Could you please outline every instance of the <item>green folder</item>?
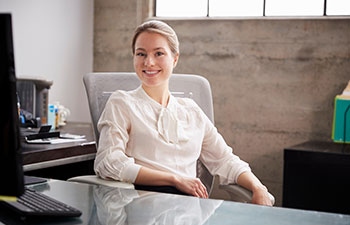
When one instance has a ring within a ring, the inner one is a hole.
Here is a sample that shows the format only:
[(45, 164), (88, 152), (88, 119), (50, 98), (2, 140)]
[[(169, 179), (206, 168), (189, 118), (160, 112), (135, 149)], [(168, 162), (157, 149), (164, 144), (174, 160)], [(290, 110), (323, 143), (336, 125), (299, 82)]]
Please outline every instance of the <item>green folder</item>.
[(343, 143), (350, 143), (350, 96), (343, 96), (339, 95), (335, 97), (334, 115), (333, 120), (332, 138), (334, 142)]

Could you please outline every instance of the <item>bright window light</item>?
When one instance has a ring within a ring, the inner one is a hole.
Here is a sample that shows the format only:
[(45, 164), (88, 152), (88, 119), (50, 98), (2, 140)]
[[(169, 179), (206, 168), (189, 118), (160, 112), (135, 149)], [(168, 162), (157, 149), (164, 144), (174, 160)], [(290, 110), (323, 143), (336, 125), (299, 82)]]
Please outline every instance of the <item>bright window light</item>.
[(350, 15), (350, 1), (348, 0), (327, 0), (327, 15)]
[(156, 16), (161, 17), (206, 17), (207, 15), (207, 0), (157, 0), (156, 3)]
[[(266, 0), (265, 9), (265, 15), (268, 16), (321, 16), (323, 15), (324, 7), (324, 0)], [(348, 0), (343, 0), (346, 1), (350, 1)]]
[(259, 16), (263, 16), (263, 0), (210, 0), (209, 3), (209, 16)]

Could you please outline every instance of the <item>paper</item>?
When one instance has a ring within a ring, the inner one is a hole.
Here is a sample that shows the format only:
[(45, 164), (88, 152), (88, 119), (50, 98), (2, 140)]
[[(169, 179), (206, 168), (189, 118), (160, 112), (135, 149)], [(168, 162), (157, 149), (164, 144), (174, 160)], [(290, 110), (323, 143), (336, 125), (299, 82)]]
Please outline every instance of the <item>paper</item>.
[(85, 138), (85, 135), (76, 135), (68, 133), (64, 133), (62, 134), (61, 132), (60, 137), (60, 138), (69, 139), (81, 139)]
[(69, 139), (61, 138), (45, 138), (47, 139), (42, 139), (26, 140), (27, 143), (34, 144), (59, 144), (73, 142), (77, 142), (86, 141), (86, 139), (84, 138)]

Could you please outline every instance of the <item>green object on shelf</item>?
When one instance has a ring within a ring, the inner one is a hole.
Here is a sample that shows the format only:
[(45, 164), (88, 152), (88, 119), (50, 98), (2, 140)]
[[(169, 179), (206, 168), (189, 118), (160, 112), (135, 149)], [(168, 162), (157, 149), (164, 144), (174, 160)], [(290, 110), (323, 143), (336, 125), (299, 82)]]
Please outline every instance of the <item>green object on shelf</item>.
[(343, 143), (350, 143), (350, 96), (340, 95), (339, 95), (335, 97), (334, 114), (333, 121), (332, 138), (334, 142)]

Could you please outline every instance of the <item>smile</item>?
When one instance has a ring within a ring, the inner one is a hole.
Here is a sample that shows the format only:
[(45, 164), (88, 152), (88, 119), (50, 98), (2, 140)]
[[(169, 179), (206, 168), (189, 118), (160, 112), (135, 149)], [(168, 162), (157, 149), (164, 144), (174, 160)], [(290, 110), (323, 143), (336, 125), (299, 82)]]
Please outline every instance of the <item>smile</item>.
[(151, 77), (154, 76), (160, 72), (160, 70), (143, 70), (143, 73), (147, 74), (146, 75)]

